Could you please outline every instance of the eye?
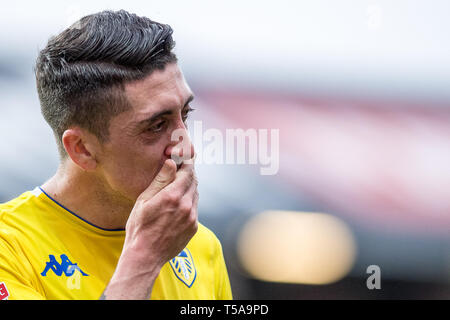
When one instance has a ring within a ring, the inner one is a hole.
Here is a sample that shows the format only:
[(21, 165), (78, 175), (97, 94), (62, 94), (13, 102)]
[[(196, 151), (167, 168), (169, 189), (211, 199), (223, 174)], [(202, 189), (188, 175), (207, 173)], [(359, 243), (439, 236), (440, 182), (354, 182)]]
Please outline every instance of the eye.
[(187, 107), (183, 114), (182, 119), (183, 117), (183, 122), (185, 122), (188, 118), (190, 113), (194, 111), (196, 109), (190, 108), (192, 107)]
[(157, 132), (162, 131), (166, 123), (166, 120), (162, 120), (154, 124), (148, 128), (148, 131)]

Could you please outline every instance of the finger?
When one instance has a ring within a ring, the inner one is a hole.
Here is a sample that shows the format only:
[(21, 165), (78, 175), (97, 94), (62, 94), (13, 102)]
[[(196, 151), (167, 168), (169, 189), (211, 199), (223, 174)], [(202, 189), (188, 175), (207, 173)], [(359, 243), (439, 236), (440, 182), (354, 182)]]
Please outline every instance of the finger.
[(197, 193), (197, 190), (198, 182), (196, 177), (194, 173), (192, 180), (192, 181), (186, 189), (184, 195), (183, 193), (182, 199), (185, 200), (191, 204), (193, 204), (194, 199)]
[(184, 203), (185, 206), (189, 208), (189, 214), (187, 217), (189, 222), (192, 223), (195, 228), (197, 228), (198, 222), (198, 206), (199, 194), (197, 188), (197, 182), (196, 182), (191, 185), (191, 186), (188, 191), (183, 197), (181, 203)]
[(196, 188), (193, 199), (192, 206), (191, 214), (193, 219), (195, 219), (195, 223), (196, 229), (198, 226), (198, 208), (199, 194)]
[(195, 151), (192, 147), (192, 153), (193, 151), (191, 158), (182, 160), (180, 163), (177, 163), (177, 170), (183, 169), (183, 171), (185, 171), (194, 170), (195, 162), (197, 155), (196, 153), (195, 155)]
[(196, 156), (195, 151), (193, 144), (189, 143), (190, 144), (185, 144), (174, 146), (171, 150), (171, 159), (175, 161), (177, 165), (178, 170), (179, 169), (183, 163), (188, 163), (193, 164), (193, 162)]
[(193, 210), (192, 214), (195, 215), (195, 219), (198, 220), (198, 211), (197, 213), (198, 208), (199, 194), (197, 190), (195, 190), (194, 196), (192, 202), (192, 210)]
[(174, 181), (176, 177), (176, 166), (175, 162), (171, 159), (166, 159), (161, 168), (149, 186), (140, 196), (141, 197), (147, 199), (151, 198), (154, 196), (164, 188)]
[(197, 189), (196, 188), (193, 200), (193, 207), (196, 208), (198, 207), (199, 195), (199, 193)]
[(194, 165), (190, 163), (183, 163), (180, 167), (176, 173), (176, 177), (173, 183), (166, 187), (167, 191), (176, 194), (180, 194), (180, 198), (186, 193), (193, 183), (197, 184), (197, 178), (196, 180)]

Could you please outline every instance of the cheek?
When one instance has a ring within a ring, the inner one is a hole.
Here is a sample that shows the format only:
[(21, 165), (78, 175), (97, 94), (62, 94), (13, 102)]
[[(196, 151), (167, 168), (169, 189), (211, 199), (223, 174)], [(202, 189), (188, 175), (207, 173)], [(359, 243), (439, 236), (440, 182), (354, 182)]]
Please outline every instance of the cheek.
[(149, 186), (161, 167), (164, 160), (164, 147), (155, 145), (149, 146), (142, 146), (130, 148), (130, 145), (126, 145), (121, 148), (112, 151), (106, 159), (104, 168), (104, 172), (111, 189), (132, 200), (134, 200)]

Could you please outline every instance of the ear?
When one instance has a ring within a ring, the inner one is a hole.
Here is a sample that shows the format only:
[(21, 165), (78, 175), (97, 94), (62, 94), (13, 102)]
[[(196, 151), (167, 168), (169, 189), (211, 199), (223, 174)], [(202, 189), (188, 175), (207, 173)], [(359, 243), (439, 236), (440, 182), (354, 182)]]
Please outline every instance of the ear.
[(84, 130), (78, 127), (74, 127), (66, 130), (62, 136), (62, 142), (67, 153), (73, 162), (81, 168), (86, 171), (90, 171), (94, 170), (97, 166), (97, 161), (95, 158), (95, 154), (94, 143), (93, 139), (97, 139), (93, 135), (88, 133)]

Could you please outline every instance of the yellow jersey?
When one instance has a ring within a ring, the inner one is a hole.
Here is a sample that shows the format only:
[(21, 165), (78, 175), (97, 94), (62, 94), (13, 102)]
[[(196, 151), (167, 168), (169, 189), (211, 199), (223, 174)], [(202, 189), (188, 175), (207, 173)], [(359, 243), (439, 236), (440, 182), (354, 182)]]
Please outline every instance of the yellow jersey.
[[(41, 188), (37, 187), (32, 191), (28, 191), (16, 198), (0, 205), (0, 299), (99, 299), (114, 272), (121, 253), (125, 237), (125, 230), (108, 230), (93, 225), (79, 217), (46, 194)], [(233, 299), (227, 271), (220, 242), (211, 230), (199, 223), (198, 231), (181, 253), (164, 265), (154, 284), (151, 299), (208, 299), (218, 299), (222, 300)]]

